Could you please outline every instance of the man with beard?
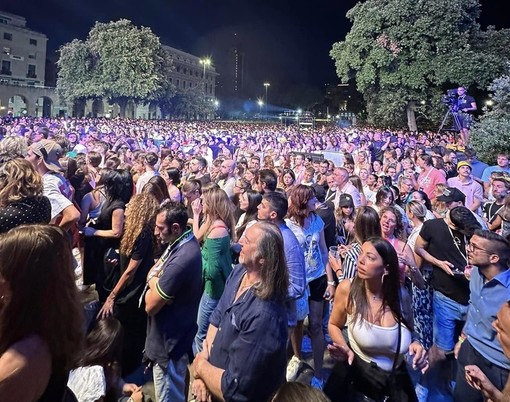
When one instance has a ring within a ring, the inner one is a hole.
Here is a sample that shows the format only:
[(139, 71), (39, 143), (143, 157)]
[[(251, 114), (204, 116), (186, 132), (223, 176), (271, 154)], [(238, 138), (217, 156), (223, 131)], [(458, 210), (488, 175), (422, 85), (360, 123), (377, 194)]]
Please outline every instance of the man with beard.
[(469, 401), (480, 402), (485, 400), (481, 391), (470, 387), (466, 380), (466, 365), (476, 365), (485, 374), (498, 390), (502, 390), (508, 379), (510, 367), (510, 360), (504, 353), (502, 346), (496, 337), (496, 331), (492, 326), (501, 305), (510, 299), (510, 272), (508, 268), (510, 253), (510, 244), (500, 236), (489, 231), (475, 231), (467, 247), (469, 262), (473, 267), (470, 273), (470, 302), (466, 322), (455, 348), (455, 354), (458, 363), (455, 389), (454, 394), (454, 401), (459, 402)]
[(499, 174), (496, 174), (492, 180), (492, 194), (495, 200), (484, 205), (483, 212), (484, 217), (488, 224), (489, 230), (494, 231), (498, 230), (501, 225), (500, 219), (496, 219), (500, 210), (504, 207), (504, 201), (506, 196), (507, 196), (510, 185), (510, 177), (506, 177), (503, 173)]
[(190, 173), (187, 180), (193, 180), (191, 179), (199, 180), (202, 185), (210, 182), (211, 180), (210, 174), (206, 172), (207, 168), (207, 160), (200, 156), (194, 156), (189, 163), (189, 169)]
[(234, 173), (236, 166), (236, 162), (230, 159), (228, 160), (224, 160), (221, 165), (220, 169), (218, 185), (225, 191), (230, 198), (232, 198), (234, 194), (233, 191), (235, 184), (235, 177)]
[(169, 244), (162, 256), (150, 271), (147, 277), (147, 290), (145, 294), (145, 307), (148, 317), (148, 323), (145, 347), (145, 359), (152, 364), (156, 399), (160, 402), (185, 402), (185, 383), (188, 360), (188, 354), (197, 330), (197, 315), (202, 289), (202, 261), (199, 244), (191, 229), (187, 229), (188, 216), (185, 207), (181, 204), (170, 201), (161, 207), (156, 215), (155, 235), (162, 244)]

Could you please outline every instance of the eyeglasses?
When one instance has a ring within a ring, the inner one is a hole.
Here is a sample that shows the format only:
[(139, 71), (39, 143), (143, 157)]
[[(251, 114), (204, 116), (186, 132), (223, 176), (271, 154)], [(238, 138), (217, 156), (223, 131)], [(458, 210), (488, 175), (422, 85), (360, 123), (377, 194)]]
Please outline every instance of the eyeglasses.
[(471, 242), (470, 241), (467, 245), (467, 250), (471, 252), (480, 251), (480, 252), (484, 252), (488, 254), (493, 254), (493, 252), (478, 246), (475, 244)]

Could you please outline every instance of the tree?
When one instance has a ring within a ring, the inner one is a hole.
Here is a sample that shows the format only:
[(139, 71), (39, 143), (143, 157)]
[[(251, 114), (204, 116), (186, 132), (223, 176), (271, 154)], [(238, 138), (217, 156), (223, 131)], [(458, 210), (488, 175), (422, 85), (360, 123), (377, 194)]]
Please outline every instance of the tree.
[(505, 152), (510, 155), (510, 64), (508, 64), (506, 73), (492, 82), (488, 88), (492, 93), (490, 96), (493, 103), (492, 106), (486, 106), (484, 114), (471, 130), (471, 144), (476, 151), (480, 159), (492, 164), (496, 162), (496, 157), (498, 152)]
[(94, 61), (91, 53), (86, 43), (76, 39), (60, 48), (60, 57), (57, 63), (58, 69), (57, 92), (63, 99), (66, 103), (71, 104), (77, 101), (86, 99), (94, 96), (96, 91), (90, 78), (94, 68)]
[(359, 3), (346, 13), (352, 23), (352, 27), (345, 40), (334, 44), (330, 54), (335, 61), (338, 76), (344, 82), (355, 80), (358, 91), (363, 94), (366, 104), (369, 122), (386, 126), (402, 126), (407, 122), (409, 129), (416, 130), (416, 117), (437, 122), (444, 113), (440, 98), (445, 89), (457, 85), (485, 87), (492, 79), (502, 74), (510, 54), (510, 30), (497, 31), (491, 27), (486, 31), (482, 31), (476, 21), (480, 14), (479, 0), (367, 0)]
[(60, 51), (59, 68), (57, 84), (58, 91), (68, 100), (80, 98), (106, 98), (111, 103), (116, 103), (120, 106), (121, 116), (125, 116), (125, 111), (128, 101), (141, 102), (148, 102), (168, 93), (171, 89), (167, 75), (171, 68), (171, 60), (168, 54), (163, 48), (158, 37), (154, 35), (150, 29), (145, 27), (138, 28), (128, 20), (123, 19), (115, 22), (103, 23), (97, 22), (90, 32), (87, 40), (83, 42), (76, 40), (61, 47)]
[(166, 110), (168, 113), (176, 118), (196, 119), (201, 118), (205, 119), (215, 112), (215, 106), (213, 100), (208, 98), (204, 93), (203, 86), (199, 84), (194, 86), (185, 88), (178, 88), (173, 98), (169, 99)]

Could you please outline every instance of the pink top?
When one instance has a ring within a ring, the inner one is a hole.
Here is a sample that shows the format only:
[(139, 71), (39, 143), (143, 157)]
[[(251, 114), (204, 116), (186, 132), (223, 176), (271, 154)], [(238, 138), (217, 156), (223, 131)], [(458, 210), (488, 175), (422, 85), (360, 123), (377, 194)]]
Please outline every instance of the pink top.
[(431, 199), (435, 198), (435, 188), (436, 184), (446, 184), (445, 176), (437, 169), (433, 168), (427, 172), (422, 172), (418, 177), (417, 181), (419, 188), (423, 190), (427, 195)]

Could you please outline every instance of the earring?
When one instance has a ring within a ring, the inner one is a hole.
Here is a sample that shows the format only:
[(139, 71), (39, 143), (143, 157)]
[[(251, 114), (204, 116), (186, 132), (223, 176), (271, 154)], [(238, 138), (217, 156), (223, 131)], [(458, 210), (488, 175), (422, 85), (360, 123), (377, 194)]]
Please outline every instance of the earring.
[(389, 274), (386, 272), (384, 272), (381, 278), (381, 283), (383, 284), (384, 282), (384, 278)]

